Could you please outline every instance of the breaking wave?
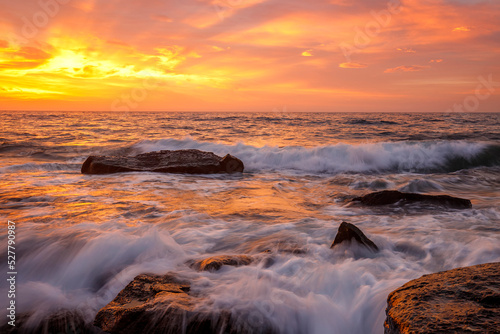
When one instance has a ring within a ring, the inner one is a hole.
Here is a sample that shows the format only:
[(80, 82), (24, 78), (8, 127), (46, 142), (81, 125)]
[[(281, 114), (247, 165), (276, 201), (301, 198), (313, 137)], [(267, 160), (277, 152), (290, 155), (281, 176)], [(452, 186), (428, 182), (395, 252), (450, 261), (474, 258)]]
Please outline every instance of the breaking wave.
[(461, 141), (405, 142), (370, 143), (357, 145), (345, 144), (338, 144), (308, 148), (300, 146), (289, 146), (283, 147), (269, 146), (257, 147), (240, 143), (233, 145), (229, 145), (197, 141), (190, 138), (179, 139), (143, 140), (130, 147), (130, 153), (142, 153), (161, 150), (196, 149), (212, 151), (221, 156), (229, 153), (238, 157), (245, 163), (246, 170), (252, 172), (271, 170), (292, 170), (300, 172), (325, 173), (334, 173), (407, 172), (429, 173), (434, 172), (451, 172), (468, 168), (500, 166), (500, 146), (484, 143), (476, 143)]

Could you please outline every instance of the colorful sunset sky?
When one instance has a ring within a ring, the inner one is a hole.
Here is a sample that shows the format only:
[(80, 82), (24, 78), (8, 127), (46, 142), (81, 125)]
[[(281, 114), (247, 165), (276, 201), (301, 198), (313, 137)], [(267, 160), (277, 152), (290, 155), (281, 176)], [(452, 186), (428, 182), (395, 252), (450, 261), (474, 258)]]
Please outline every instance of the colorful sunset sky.
[(0, 110), (159, 111), (360, 111), (430, 111), (434, 112), (461, 111), (500, 112), (500, 1), (495, 0), (154, 0), (0, 0)]

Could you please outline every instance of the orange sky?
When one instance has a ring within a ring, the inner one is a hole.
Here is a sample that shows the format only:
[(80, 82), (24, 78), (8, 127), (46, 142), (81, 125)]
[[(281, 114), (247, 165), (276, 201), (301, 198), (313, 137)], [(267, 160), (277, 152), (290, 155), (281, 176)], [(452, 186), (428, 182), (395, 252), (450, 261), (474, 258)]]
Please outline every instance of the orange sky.
[(113, 111), (175, 110), (188, 111), (378, 111), (500, 111), (500, 24), (500, 1), (496, 0), (232, 0), (26, 0), (19, 1), (0, 0), (0, 110), (90, 110)]

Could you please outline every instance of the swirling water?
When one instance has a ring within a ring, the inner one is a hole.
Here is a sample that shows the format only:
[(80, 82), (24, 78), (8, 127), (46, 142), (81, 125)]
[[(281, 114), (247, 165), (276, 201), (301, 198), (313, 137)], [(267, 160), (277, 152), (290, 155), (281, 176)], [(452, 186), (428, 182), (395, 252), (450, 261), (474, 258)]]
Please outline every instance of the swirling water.
[[(109, 302), (135, 275), (146, 272), (162, 274), (171, 271), (190, 277), (194, 289), (207, 296), (208, 306), (214, 309), (227, 308), (252, 315), (253, 322), (269, 321), (284, 333), (382, 333), (387, 294), (409, 280), (427, 273), (500, 260), (500, 114), (392, 114), (260, 113), (120, 113), (2, 112), (0, 116), (0, 189), (2, 258), (6, 259), (7, 219), (16, 222), (18, 312), (29, 316), (28, 324), (34, 325), (60, 309), (79, 310), (90, 324), (98, 310)], [(80, 165), (88, 155), (131, 155), (164, 149), (184, 149), (188, 147), (222, 154), (231, 153), (244, 161), (247, 170), (241, 175), (177, 175), (146, 173), (124, 173), (112, 175), (80, 175)], [(349, 204), (349, 198), (382, 189), (457, 196), (472, 199), (473, 209), (455, 210), (425, 206), (367, 208)], [(218, 254), (259, 254), (266, 249), (301, 250), (276, 252), (272, 265), (258, 261), (245, 267), (225, 267), (217, 272), (196, 272), (185, 264), (186, 260)], [(382, 250), (374, 254), (355, 246), (329, 249), (341, 221), (356, 223)], [(3, 279), (0, 287), (1, 307), (5, 310), (7, 284)], [(7, 272), (6, 260), (1, 262), (1, 272)]]

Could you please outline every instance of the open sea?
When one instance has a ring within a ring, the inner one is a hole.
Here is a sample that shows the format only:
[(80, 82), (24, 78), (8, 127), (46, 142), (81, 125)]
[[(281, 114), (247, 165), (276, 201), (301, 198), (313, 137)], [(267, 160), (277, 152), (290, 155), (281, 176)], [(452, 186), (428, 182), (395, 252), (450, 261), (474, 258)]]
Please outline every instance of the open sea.
[[(352, 334), (383, 333), (387, 294), (410, 280), (429, 273), (500, 260), (500, 113), (397, 114), (345, 113), (182, 113), (133, 112), (124, 113), (68, 112), (0, 112), (0, 213), (1, 277), (7, 277), (7, 220), (16, 223), (16, 313), (27, 315), (26, 326), (37, 326), (46, 316), (61, 310), (79, 311), (91, 324), (98, 310), (111, 301), (137, 274), (174, 272), (192, 278), (192, 289), (208, 297), (206, 307), (247, 312), (255, 322), (270, 321), (283, 333)], [(81, 163), (90, 155), (134, 155), (154, 150), (200, 149), (222, 155), (229, 153), (244, 161), (245, 173), (236, 175), (179, 175), (148, 173), (124, 173), (108, 175), (81, 175)], [(384, 189), (431, 194), (446, 194), (472, 200), (473, 209), (457, 210), (425, 205), (365, 207), (349, 202), (354, 197)], [(256, 255), (267, 249), (276, 249), (272, 265), (257, 261), (246, 267), (224, 267), (216, 272), (198, 272), (186, 265), (186, 261), (218, 254), (243, 254)], [(375, 254), (355, 245), (329, 248), (342, 221), (353, 223), (382, 249)], [(0, 279), (0, 325), (7, 323), (8, 287), (5, 278)]]

